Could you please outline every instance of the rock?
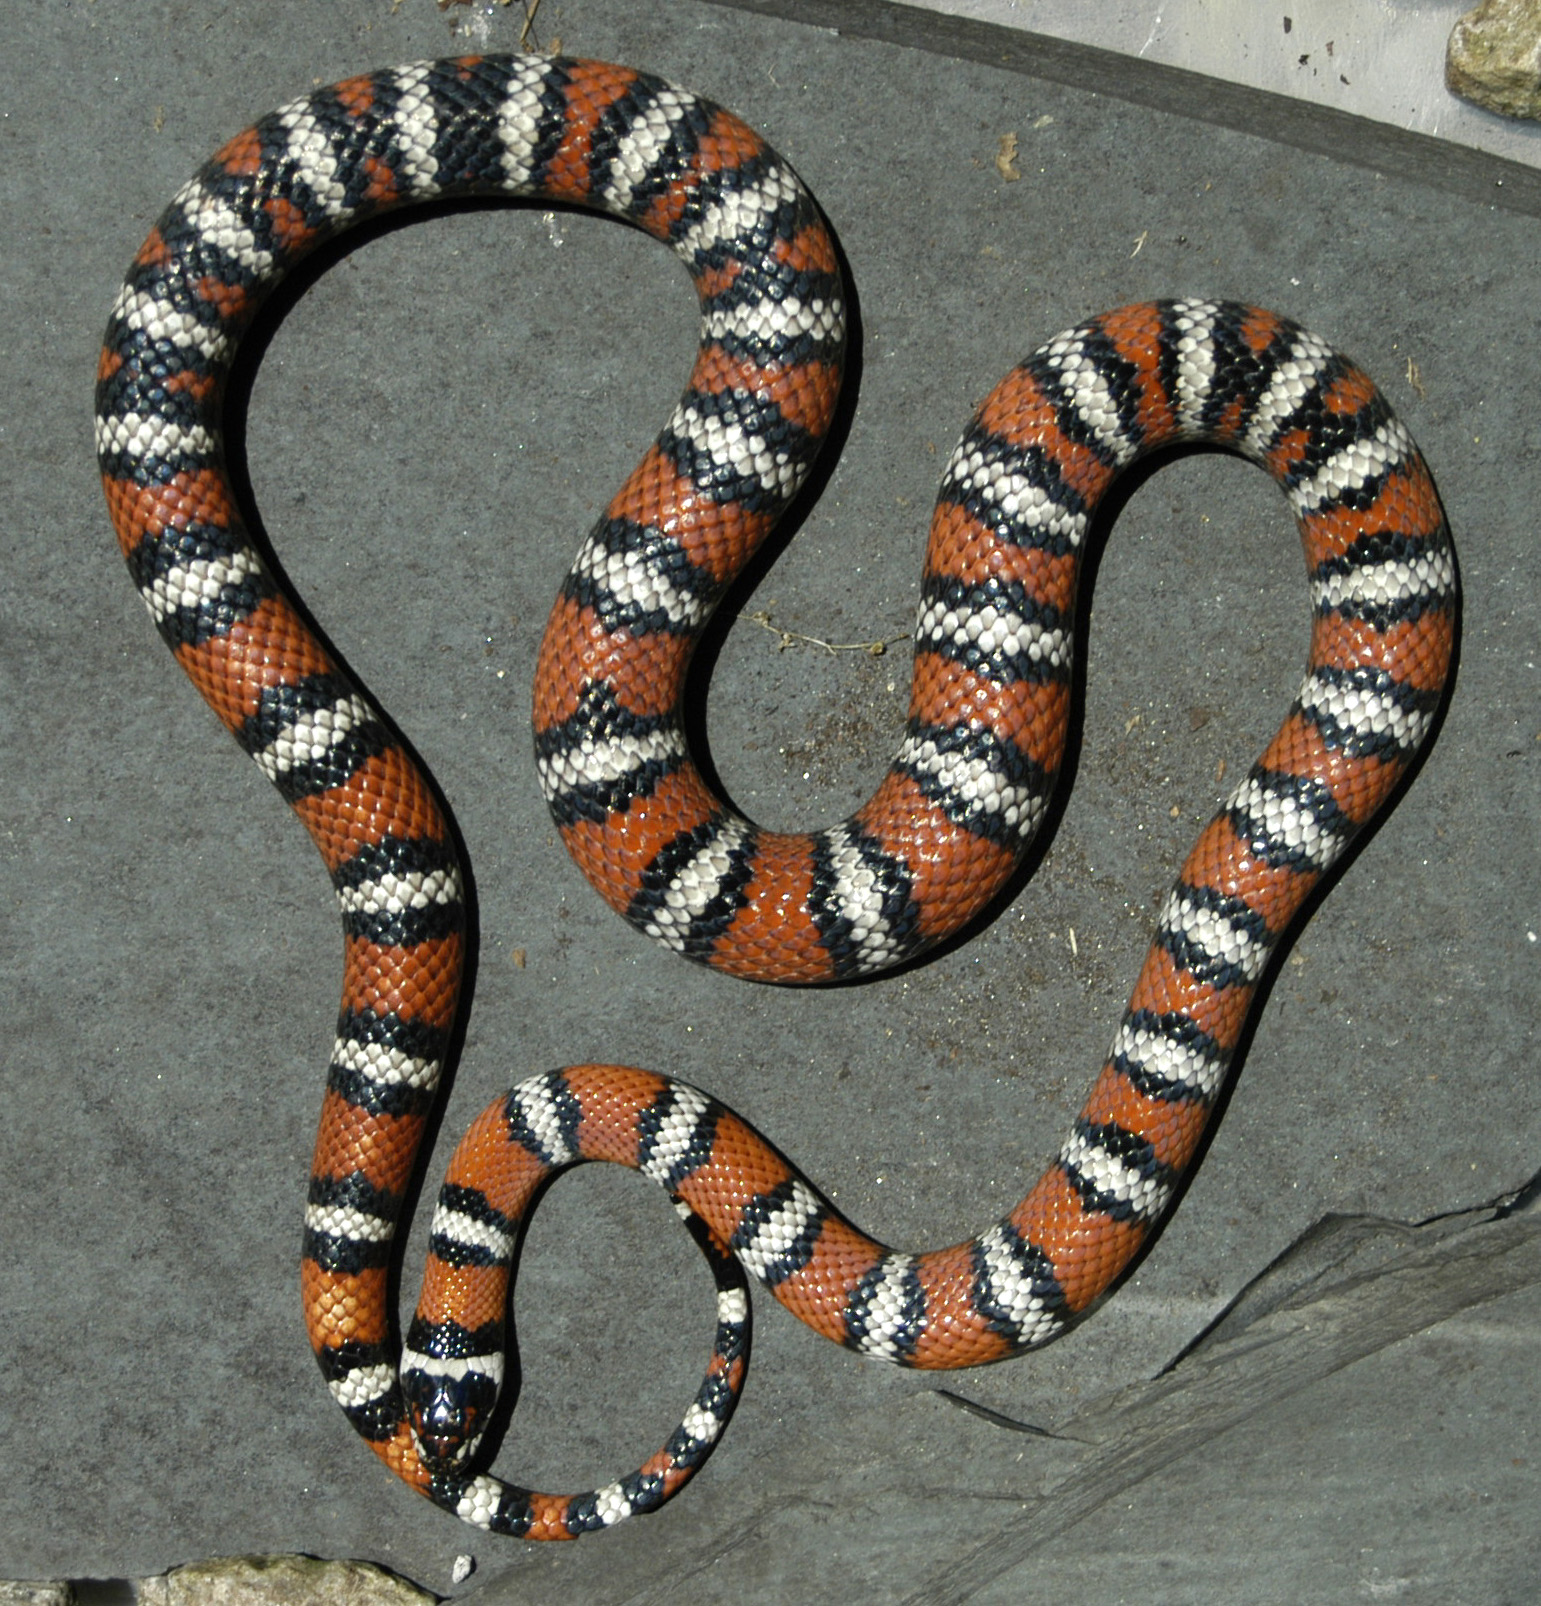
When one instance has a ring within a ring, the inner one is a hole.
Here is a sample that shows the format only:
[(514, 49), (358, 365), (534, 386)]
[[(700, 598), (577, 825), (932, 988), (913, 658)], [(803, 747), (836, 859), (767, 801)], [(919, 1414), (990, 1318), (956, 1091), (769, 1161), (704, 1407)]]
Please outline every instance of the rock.
[[(315, 1606), (319, 1601), (331, 1606), (437, 1606), (438, 1598), (374, 1564), (356, 1561), (324, 1561), (301, 1555), (266, 1555), (209, 1559), (184, 1565), (158, 1577), (113, 1583), (141, 1606)], [(0, 1582), (0, 1606), (76, 1606), (76, 1594), (69, 1582)]]
[(1457, 20), (1447, 45), (1446, 84), (1452, 92), (1500, 115), (1541, 120), (1541, 0), (1488, 0)]
[(69, 1583), (22, 1582), (12, 1582), (0, 1581), (0, 1606), (74, 1606), (74, 1593)]
[(433, 1606), (437, 1598), (373, 1564), (355, 1561), (323, 1561), (299, 1555), (273, 1555), (209, 1559), (178, 1567), (160, 1578), (141, 1581), (138, 1592), (139, 1606), (311, 1606), (324, 1601), (329, 1606)]

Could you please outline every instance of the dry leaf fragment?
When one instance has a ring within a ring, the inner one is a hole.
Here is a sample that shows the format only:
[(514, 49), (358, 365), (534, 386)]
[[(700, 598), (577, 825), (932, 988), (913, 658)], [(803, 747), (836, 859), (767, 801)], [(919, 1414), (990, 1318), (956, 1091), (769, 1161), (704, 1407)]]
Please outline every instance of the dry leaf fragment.
[(1016, 132), (1009, 132), (1000, 136), (999, 147), (994, 160), (996, 168), (1003, 180), (1007, 182), (1019, 181), (1021, 174), (1015, 162), (1019, 151), (1019, 140)]

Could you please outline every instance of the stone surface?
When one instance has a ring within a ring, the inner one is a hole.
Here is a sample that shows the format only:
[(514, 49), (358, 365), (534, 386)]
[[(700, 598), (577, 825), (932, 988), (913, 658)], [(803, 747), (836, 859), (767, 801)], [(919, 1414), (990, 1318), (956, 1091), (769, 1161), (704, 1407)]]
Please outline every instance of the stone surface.
[[(8, 528), (0, 579), (0, 940), (8, 990), (0, 1075), (0, 1572), (37, 1578), (136, 1578), (230, 1551), (365, 1557), (446, 1596), (465, 1551), (488, 1600), (772, 1603), (844, 1596), (881, 1605), (956, 1574), (1000, 1602), (1534, 1604), (1541, 1559), (1541, 1289), (1453, 1281), (1410, 1239), (1395, 1276), (1458, 1296), (1409, 1332), (1369, 1298), (1288, 1311), (1176, 1366), (1214, 1320), (1327, 1217), (1419, 1222), (1511, 1195), (1540, 1169), (1541, 554), (1534, 217), (1172, 114), (1022, 73), (685, 0), (566, 0), (540, 42), (641, 65), (734, 107), (795, 163), (834, 222), (859, 295), (862, 358), (826, 483), (718, 646), (701, 717), (728, 789), (772, 827), (837, 819), (881, 774), (904, 722), (906, 657), (788, 648), (754, 621), (841, 643), (902, 634), (912, 619), (926, 517), (943, 461), (974, 403), (1017, 355), (1099, 309), (1162, 293), (1238, 296), (1277, 306), (1346, 348), (1380, 381), (1431, 462), (1457, 535), (1466, 608), (1459, 679), (1439, 740), (1396, 813), (1356, 857), (1283, 964), (1214, 1141), (1172, 1224), (1118, 1295), (1065, 1342), (1011, 1364), (938, 1380), (893, 1372), (824, 1343), (762, 1298), (747, 1392), (718, 1456), (664, 1513), (555, 1552), (478, 1535), (395, 1483), (356, 1438), (318, 1377), (299, 1318), (297, 1257), (311, 1137), (337, 1008), (340, 944), (328, 880), (289, 812), (206, 711), (156, 638), (117, 555), (93, 466), (89, 408), (99, 337), (126, 264), (171, 194), (222, 140), (293, 94), (371, 66), (517, 42), (520, 7), (274, 0), (255, 8), (98, 3), (0, 8), (0, 459)], [(482, 953), (466, 1047), (428, 1169), (435, 1179), (466, 1120), (514, 1079), (578, 1059), (622, 1059), (685, 1077), (742, 1111), (872, 1231), (908, 1248), (953, 1242), (1009, 1209), (1061, 1136), (1107, 1047), (1168, 880), (1216, 798), (1262, 746), (1298, 685), (1308, 615), (1298, 547), (1281, 497), (1254, 469), (1202, 453), (1166, 465), (1129, 495), (1099, 560), (1071, 791), (1037, 875), (995, 921), (908, 975), (813, 995), (739, 986), (652, 949), (603, 908), (566, 859), (539, 801), (528, 732), (529, 679), (546, 613), (581, 536), (674, 404), (695, 344), (695, 300), (668, 253), (623, 229), (571, 214), (468, 207), (377, 233), (280, 301), (233, 430), (269, 540), (337, 645), (419, 748), (450, 801), (474, 865)], [(696, 1387), (713, 1320), (710, 1279), (658, 1191), (607, 1167), (560, 1180), (535, 1214), (518, 1287), (523, 1392), (498, 1464), (512, 1478), (576, 1489), (609, 1479), (653, 1449)], [(1158, 1409), (1178, 1382), (1206, 1409), (1185, 1440)], [(988, 1543), (1022, 1527), (1034, 1548), (993, 1579)], [(431, 1183), (404, 1258), (408, 1303), (418, 1280)], [(1232, 1367), (1266, 1333), (1268, 1368)], [(1017, 182), (994, 165), (1013, 132)]]
[(1514, 118), (1541, 119), (1541, 0), (1488, 0), (1460, 18), (1451, 32), (1446, 58), (1446, 82), (1451, 91), (1495, 113)]
[(1391, 4), (1386, 0), (1294, 0), (1273, 8), (1248, 0), (915, 0), (877, 5), (870, 0), (718, 0), (858, 35), (949, 51), (991, 65), (1015, 64), (1041, 76), (1247, 131), (1392, 173), (1468, 188), (1481, 185), (1484, 170), (1506, 166), (1505, 189), (1524, 183), (1534, 202), (1541, 174), (1541, 130), (1527, 122), (1498, 119), (1450, 94), (1443, 79), (1450, 25), (1459, 3)]

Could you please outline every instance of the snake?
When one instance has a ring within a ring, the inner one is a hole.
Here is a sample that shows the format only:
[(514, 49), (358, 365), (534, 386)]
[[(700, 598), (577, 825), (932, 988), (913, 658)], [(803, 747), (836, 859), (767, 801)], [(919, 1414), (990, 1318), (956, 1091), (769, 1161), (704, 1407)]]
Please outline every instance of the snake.
[[(1042, 1346), (1099, 1303), (1167, 1215), (1231, 1071), (1269, 967), (1298, 914), (1359, 834), (1383, 813), (1437, 726), (1458, 632), (1459, 580), (1449, 527), (1425, 460), (1372, 381), (1324, 341), (1283, 316), (1223, 299), (1161, 299), (1100, 314), (1041, 346), (983, 401), (944, 470), (920, 579), (909, 711), (897, 753), (870, 800), (840, 824), (808, 835), (763, 831), (716, 794), (692, 758), (682, 712), (691, 657), (716, 604), (805, 485), (837, 406), (846, 342), (845, 282), (833, 238), (808, 190), (758, 134), (731, 113), (638, 70), (563, 57), (481, 54), (369, 72), (296, 99), (230, 140), (178, 191), (135, 258), (110, 315), (96, 379), (96, 445), (109, 512), (136, 587), (181, 668), (311, 833), (342, 909), (345, 980), (307, 1195), (300, 1277), (307, 1333), (329, 1390), (368, 1445), (405, 1483), (471, 1524), (528, 1540), (573, 1538), (663, 1505), (717, 1444), (744, 1382), (750, 1277), (815, 1331), (859, 1353), (920, 1370), (971, 1367)], [(915, 1254), (892, 1251), (850, 1224), (764, 1137), (704, 1091), (640, 1068), (587, 1064), (533, 1076), (491, 1104), (455, 1150), (434, 1214), (420, 1301), (403, 1335), (388, 1308), (393, 1242), (454, 1032), (467, 944), (465, 875), (439, 795), (384, 715), (326, 645), (247, 526), (226, 466), (222, 409), (234, 354), (264, 298), (318, 244), (386, 210), (485, 194), (600, 210), (666, 243), (686, 265), (702, 308), (699, 352), (676, 409), (591, 531), (561, 587), (537, 656), (532, 722), (538, 779), (563, 842), (593, 887), (636, 929), (688, 959), (749, 980), (788, 984), (845, 982), (910, 961), (977, 920), (1010, 884), (1055, 796), (1070, 720), (1078, 577), (1097, 509), (1134, 461), (1180, 442), (1223, 448), (1262, 466), (1282, 488), (1303, 540), (1312, 618), (1307, 671), (1277, 733), (1203, 829), (1167, 898), (1109, 1053), (1066, 1140), (1020, 1203), (968, 1242)], [(512, 1267), (527, 1209), (555, 1171), (595, 1159), (634, 1167), (666, 1190), (718, 1272), (716, 1331), (703, 1383), (666, 1443), (635, 1471), (581, 1495), (526, 1490), (484, 1469), (502, 1376)]]

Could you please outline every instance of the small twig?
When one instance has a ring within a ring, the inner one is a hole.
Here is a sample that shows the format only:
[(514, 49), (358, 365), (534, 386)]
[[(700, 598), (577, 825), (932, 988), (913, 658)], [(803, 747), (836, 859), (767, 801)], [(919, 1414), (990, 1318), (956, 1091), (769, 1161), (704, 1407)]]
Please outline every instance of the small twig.
[(539, 8), (540, 0), (523, 0), (524, 16), (519, 38), (519, 50), (524, 51), (538, 49), (538, 45), (532, 45), (531, 38), (536, 13)]
[(776, 625), (767, 611), (762, 610), (748, 615), (749, 619), (779, 637), (778, 651), (786, 651), (799, 641), (824, 649), (832, 654), (843, 652), (863, 652), (873, 656), (882, 656), (890, 645), (909, 639), (907, 634), (890, 638), (850, 643), (833, 643)]

